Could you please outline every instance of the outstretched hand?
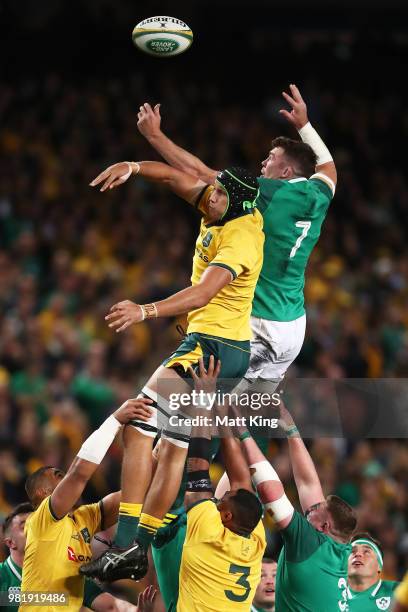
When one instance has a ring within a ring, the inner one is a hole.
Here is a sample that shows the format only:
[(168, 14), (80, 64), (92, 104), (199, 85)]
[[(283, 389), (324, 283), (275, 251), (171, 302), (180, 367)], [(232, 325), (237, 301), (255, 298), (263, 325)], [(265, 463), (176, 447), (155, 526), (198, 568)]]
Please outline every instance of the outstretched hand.
[(144, 397), (140, 398), (128, 399), (113, 413), (115, 417), (120, 423), (125, 424), (132, 420), (137, 419), (147, 422), (153, 413), (150, 404), (153, 403), (151, 399)]
[(290, 84), (290, 89), (291, 95), (285, 92), (281, 92), (284, 98), (292, 108), (290, 112), (284, 109), (278, 111), (298, 130), (305, 126), (308, 122), (307, 107), (296, 85)]
[(130, 162), (120, 162), (110, 166), (97, 176), (90, 184), (92, 188), (103, 182), (103, 184), (99, 191), (103, 192), (116, 187), (122, 184), (128, 180), (132, 173), (132, 167)]
[(143, 321), (143, 312), (141, 306), (129, 300), (125, 300), (112, 306), (109, 314), (105, 316), (105, 320), (110, 322), (108, 326), (118, 332), (124, 331), (126, 329), (131, 325)]
[(155, 589), (153, 585), (148, 585), (142, 593), (140, 593), (138, 597), (137, 612), (152, 612), (154, 605), (154, 601), (157, 594), (157, 590)]
[(196, 391), (200, 392), (201, 390), (208, 394), (215, 393), (217, 380), (221, 369), (221, 362), (219, 359), (215, 365), (215, 360), (212, 354), (209, 359), (208, 369), (205, 368), (203, 358), (199, 358), (199, 377), (191, 366), (189, 366), (189, 371), (194, 382), (194, 386)]
[(140, 133), (148, 140), (156, 135), (160, 133), (161, 118), (160, 111), (160, 104), (156, 104), (153, 109), (149, 103), (144, 103), (140, 108), (138, 115), (138, 120), (137, 125)]

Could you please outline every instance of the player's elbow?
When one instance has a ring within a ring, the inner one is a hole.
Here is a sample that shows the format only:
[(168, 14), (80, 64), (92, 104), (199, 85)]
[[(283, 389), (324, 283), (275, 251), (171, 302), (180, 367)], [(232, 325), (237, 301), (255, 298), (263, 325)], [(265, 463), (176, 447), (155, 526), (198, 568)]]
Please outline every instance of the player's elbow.
[(193, 309), (197, 309), (205, 307), (211, 300), (213, 296), (211, 292), (204, 287), (198, 287), (194, 294), (193, 299)]

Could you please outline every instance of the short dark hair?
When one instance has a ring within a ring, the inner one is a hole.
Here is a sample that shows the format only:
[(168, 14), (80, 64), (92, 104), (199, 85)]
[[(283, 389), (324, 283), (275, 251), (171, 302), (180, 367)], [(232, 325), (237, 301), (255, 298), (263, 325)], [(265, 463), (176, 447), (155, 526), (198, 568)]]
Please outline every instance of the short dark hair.
[(238, 489), (235, 494), (230, 500), (233, 506), (233, 511), (235, 522), (246, 531), (251, 533), (261, 519), (263, 510), (261, 503), (255, 494), (245, 489)]
[(33, 505), (29, 502), (23, 502), (18, 505), (6, 516), (2, 525), (2, 529), (3, 537), (6, 537), (10, 528), (12, 522), (15, 517), (21, 514), (25, 514), (33, 512)]
[(357, 532), (353, 534), (353, 535), (350, 542), (352, 545), (354, 541), (360, 539), (364, 539), (368, 540), (377, 546), (380, 551), (382, 556), (384, 556), (384, 552), (382, 547), (379, 541), (377, 540), (367, 532)]
[(34, 503), (36, 498), (36, 494), (39, 487), (43, 485), (43, 477), (47, 471), (55, 468), (52, 466), (43, 466), (31, 474), (26, 480), (25, 485), (25, 489), (30, 502)]
[(296, 174), (308, 178), (315, 173), (315, 169), (317, 161), (317, 156), (311, 147), (306, 143), (281, 136), (274, 139), (271, 144), (271, 148), (279, 147), (283, 149), (286, 156), (293, 164)]
[(334, 530), (344, 540), (349, 541), (357, 525), (357, 519), (356, 514), (352, 507), (349, 504), (339, 497), (335, 495), (329, 495), (326, 500), (327, 504), (327, 509), (333, 521)]
[(275, 563), (277, 563), (277, 560), (271, 557), (265, 556), (262, 559), (262, 563), (270, 564)]

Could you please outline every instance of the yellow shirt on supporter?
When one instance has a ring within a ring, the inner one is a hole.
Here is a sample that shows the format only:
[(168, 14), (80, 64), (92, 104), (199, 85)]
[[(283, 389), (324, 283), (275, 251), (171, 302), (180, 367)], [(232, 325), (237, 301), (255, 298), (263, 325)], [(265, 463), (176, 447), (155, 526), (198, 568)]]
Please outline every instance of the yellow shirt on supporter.
[(397, 588), (394, 593), (394, 597), (395, 601), (396, 601), (402, 605), (408, 607), (408, 572), (407, 572), (404, 577), (403, 581), (401, 583)]
[(50, 508), (50, 497), (47, 497), (29, 517), (26, 523), (25, 529), (27, 538), (23, 568), (23, 577), (21, 587), (22, 592), (66, 593), (68, 605), (49, 605), (33, 606), (28, 604), (20, 605), (24, 612), (36, 612), (40, 609), (45, 612), (73, 612), (79, 610), (82, 606), (84, 591), (84, 579), (79, 573), (79, 567), (84, 563), (90, 560), (92, 555), (90, 543), (94, 534), (101, 529), (101, 512), (99, 504), (83, 505), (73, 512), (59, 520), (55, 519)]
[(232, 611), (249, 612), (256, 588), (260, 580), (262, 559), (266, 545), (265, 531), (261, 520), (249, 537), (241, 536), (224, 527), (215, 503), (211, 500), (204, 500), (192, 507), (187, 514), (187, 530), (181, 562), (177, 612), (234, 612)]
[[(231, 271), (234, 279), (227, 285), (205, 306), (190, 312), (188, 316), (188, 333), (198, 332), (238, 341), (243, 341), (251, 339), (250, 317), (254, 292), (263, 262), (263, 248), (264, 240), (262, 215), (256, 210), (220, 226), (201, 222), (200, 233), (196, 243), (191, 280), (193, 286), (198, 284), (205, 270), (211, 265), (217, 265)], [(199, 202), (199, 209), (204, 212), (213, 188), (209, 186)]]

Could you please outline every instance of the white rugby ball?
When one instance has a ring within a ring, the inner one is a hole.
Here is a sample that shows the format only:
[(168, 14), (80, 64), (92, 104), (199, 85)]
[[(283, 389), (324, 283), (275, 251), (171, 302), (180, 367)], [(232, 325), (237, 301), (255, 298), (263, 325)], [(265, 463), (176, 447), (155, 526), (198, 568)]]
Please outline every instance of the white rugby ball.
[(135, 45), (141, 50), (146, 53), (160, 57), (175, 56), (185, 51), (191, 46), (193, 39), (193, 33), (187, 24), (177, 18), (166, 16), (158, 16), (145, 19), (136, 25), (132, 33), (132, 38)]

